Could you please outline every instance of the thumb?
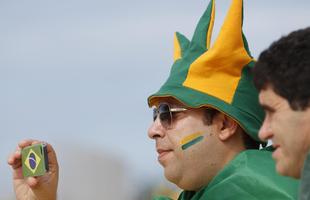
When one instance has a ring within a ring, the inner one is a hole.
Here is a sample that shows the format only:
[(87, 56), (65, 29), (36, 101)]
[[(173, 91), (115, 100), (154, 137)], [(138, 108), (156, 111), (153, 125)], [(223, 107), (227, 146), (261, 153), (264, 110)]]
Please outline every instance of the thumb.
[(38, 186), (39, 182), (39, 180), (35, 177), (28, 177), (26, 181), (28, 185), (30, 188), (34, 188)]

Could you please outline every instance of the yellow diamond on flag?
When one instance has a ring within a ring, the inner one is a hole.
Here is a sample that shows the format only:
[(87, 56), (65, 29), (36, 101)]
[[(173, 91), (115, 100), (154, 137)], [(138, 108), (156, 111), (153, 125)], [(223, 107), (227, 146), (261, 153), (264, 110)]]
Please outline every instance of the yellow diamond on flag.
[(40, 157), (31, 149), (30, 150), (26, 158), (24, 164), (25, 162), (25, 164), (32, 173), (35, 173), (39, 165), (39, 164), (41, 161)]

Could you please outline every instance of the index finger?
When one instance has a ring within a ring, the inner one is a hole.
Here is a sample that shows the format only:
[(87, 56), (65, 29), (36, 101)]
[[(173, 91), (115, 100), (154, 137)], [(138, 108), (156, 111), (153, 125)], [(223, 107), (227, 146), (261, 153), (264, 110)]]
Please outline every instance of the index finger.
[(40, 143), (40, 141), (39, 140), (27, 139), (25, 140), (23, 140), (18, 143), (18, 147), (22, 149), (26, 147), (31, 145)]

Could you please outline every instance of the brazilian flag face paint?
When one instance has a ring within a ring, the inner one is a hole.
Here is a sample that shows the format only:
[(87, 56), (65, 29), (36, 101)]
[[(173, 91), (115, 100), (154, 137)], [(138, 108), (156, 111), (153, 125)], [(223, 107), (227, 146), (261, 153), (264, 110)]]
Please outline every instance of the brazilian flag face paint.
[(202, 141), (204, 137), (202, 134), (202, 132), (198, 132), (191, 134), (183, 138), (180, 143), (182, 151), (183, 150), (185, 150), (190, 147)]
[(254, 86), (251, 73), (251, 69), (254, 65), (254, 60), (250, 53), (247, 41), (243, 33), (242, 27), (243, 21), (243, 0), (233, 0), (223, 25), (218, 36), (213, 45), (210, 44), (212, 31), (215, 15), (215, 0), (211, 0), (205, 12), (198, 23), (191, 41), (181, 34), (177, 32), (174, 39), (174, 62), (167, 80), (157, 92), (148, 98), (148, 104), (151, 106), (158, 104), (161, 98), (165, 98), (170, 97), (178, 100), (188, 107), (193, 108), (208, 106), (217, 109), (233, 119), (255, 140), (261, 142), (258, 137), (258, 130), (262, 123), (264, 117), (264, 113), (258, 102), (258, 93)]

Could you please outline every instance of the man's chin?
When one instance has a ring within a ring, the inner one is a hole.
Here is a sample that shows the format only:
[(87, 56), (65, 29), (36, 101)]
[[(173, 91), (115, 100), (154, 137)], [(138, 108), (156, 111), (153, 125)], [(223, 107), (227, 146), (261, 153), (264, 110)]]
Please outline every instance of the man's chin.
[(291, 177), (297, 179), (299, 179), (301, 174), (301, 169), (298, 169), (300, 168), (296, 166), (299, 165), (296, 163), (295, 165), (291, 165), (291, 166), (286, 163), (281, 162), (284, 160), (279, 160), (281, 161), (276, 161), (276, 171), (281, 175)]
[(177, 184), (177, 179), (176, 175), (170, 172), (165, 169), (164, 174), (165, 178), (170, 182), (176, 184)]

